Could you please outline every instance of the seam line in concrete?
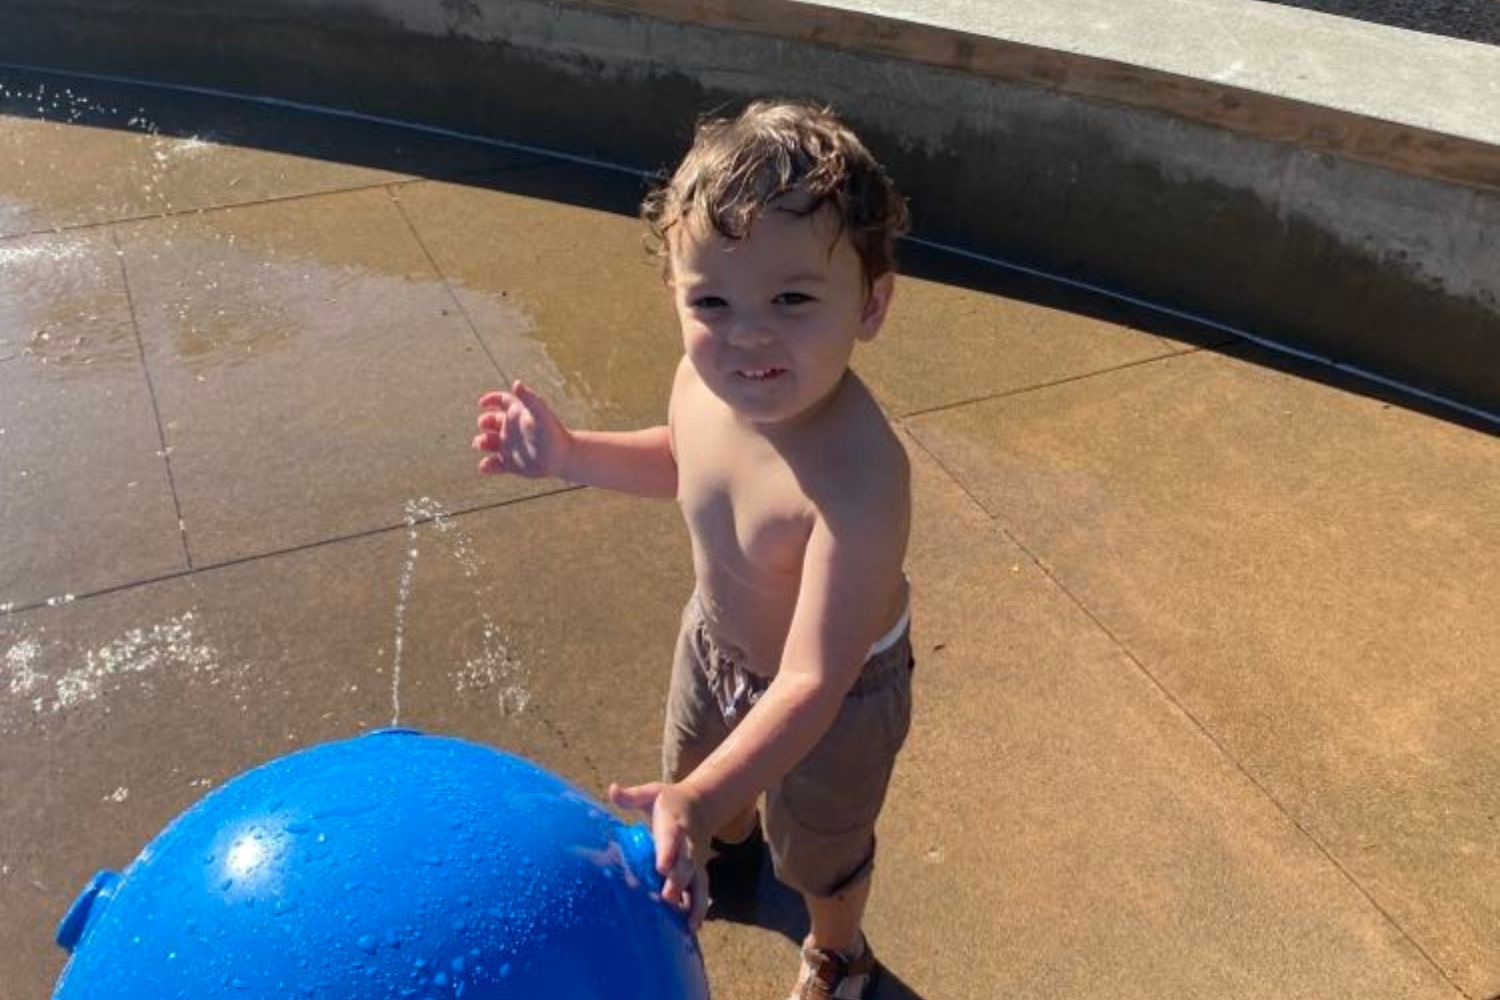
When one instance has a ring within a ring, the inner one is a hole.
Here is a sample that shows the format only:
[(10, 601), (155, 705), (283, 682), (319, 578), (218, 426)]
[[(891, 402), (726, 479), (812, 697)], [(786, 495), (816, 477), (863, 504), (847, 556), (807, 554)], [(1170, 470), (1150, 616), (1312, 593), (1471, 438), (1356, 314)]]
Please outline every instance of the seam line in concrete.
[(491, 364), (503, 384), (509, 385), (510, 378), (479, 332), (473, 319), (456, 293), (446, 274), (438, 264), (410, 217), (396, 191), (396, 186), (392, 185), (387, 189), (392, 202), (441, 283), (449, 298), (467, 326), (472, 337)]
[(1371, 380), (1386, 387), (1462, 413), (1500, 427), (1500, 412), (1494, 413), (1456, 401), (1402, 382), (1372, 373), (1362, 368), (1274, 341), (1220, 321), (1157, 303), (1085, 281), (1049, 272), (946, 244), (908, 236), (903, 239), (911, 243), (1093, 293), (1220, 332), (1280, 354), (1334, 369), (1361, 379)]
[(915, 428), (907, 427), (914, 440), (1001, 534), (1024, 553), (1056, 589), (1084, 614), (1162, 695), (1218, 752), (1258, 792), (1323, 856), (1388, 924), (1465, 1000), (1473, 1000), (1470, 994), (1449, 976), (1442, 966), (1374, 897), (1328, 847), (1295, 817), (1244, 765), (1225, 745), (1134, 653), (1085, 602), (1072, 592), (1033, 551), (973, 494), (966, 483), (921, 439)]
[(160, 448), (160, 455), (163, 461), (179, 530), (180, 541), (188, 573), (194, 569), (187, 531), (171, 461), (171, 449), (167, 441), (156, 392), (144, 345), (144, 341), (135, 307), (123, 250), (119, 240), (117, 231), (111, 228), (109, 234), (121, 275), (123, 287), (130, 315), (142, 371), (147, 387), (157, 431)]
[(381, 182), (376, 184), (281, 196), (273, 196), (240, 202), (152, 213), (102, 220), (76, 223), (16, 233), (0, 235), (0, 242), (36, 237), (80, 233), (95, 229), (172, 219), (179, 219), (282, 202), (289, 202), (320, 197), (361, 192), (383, 187), (390, 183), (408, 183), (404, 182)]
[[(410, 522), (403, 520), (398, 523), (305, 543), (286, 548), (241, 556), (209, 564), (192, 566), (188, 569), (125, 582), (72, 596), (66, 603), (71, 604), (186, 577), (307, 551), (318, 548), (408, 529), (435, 521), (439, 515), (416, 517)], [(493, 503), (478, 505), (440, 513), (442, 517), (455, 518), (530, 502), (548, 499), (590, 488), (583, 486), (570, 485)], [(60, 606), (56, 597), (12, 606), (0, 612), (0, 623), (7, 618), (51, 606)]]
[(901, 420), (927, 416), (972, 405), (1000, 400), (1086, 380), (1201, 352), (1206, 349), (1194, 346), (1105, 368), (1090, 371), (1050, 381), (1043, 382), (908, 412), (901, 415)]
[(95, 229), (170, 219), (180, 219), (260, 206), (372, 191), (382, 188), (398, 188), (417, 184), (439, 182), (463, 183), (498, 174), (544, 169), (555, 165), (540, 158), (536, 162), (478, 168), (438, 177), (408, 176), (368, 184), (283, 195), (273, 195), (245, 201), (211, 205), (71, 224), (0, 235), (0, 243), (12, 240), (85, 232)]

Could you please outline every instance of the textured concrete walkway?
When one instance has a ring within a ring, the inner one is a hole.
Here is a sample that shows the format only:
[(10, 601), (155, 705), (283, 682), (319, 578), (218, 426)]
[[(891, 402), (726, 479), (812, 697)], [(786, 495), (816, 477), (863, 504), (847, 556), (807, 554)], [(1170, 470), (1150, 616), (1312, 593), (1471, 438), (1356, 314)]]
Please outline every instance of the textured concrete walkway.
[[(0, 75), (0, 942), (0, 1000), (41, 1000), (63, 964), (51, 928), (95, 868), (123, 866), (164, 823), (215, 785), (270, 756), (393, 722), (475, 738), (530, 756), (590, 790), (653, 776), (670, 643), (690, 583), (688, 546), (674, 507), (547, 483), (482, 481), (468, 447), (477, 395), (516, 376), (545, 388), (577, 422), (618, 429), (661, 420), (677, 347), (673, 321), (632, 217), (640, 182), (622, 173), (295, 112), (13, 73)], [(1257, 353), (935, 252), (912, 253), (886, 334), (858, 357), (858, 369), (896, 419), (914, 463), (917, 510), (911, 559), (919, 666), (917, 718), (882, 827), (883, 860), (868, 929), (891, 972), (890, 998), (1490, 998), (1500, 989), (1500, 439)], [(720, 999), (784, 997), (805, 916), (768, 883), (757, 906), (706, 926), (703, 942)]]
[(1492, 44), (1500, 44), (1500, 4), (1493, 0), (1271, 0), (1277, 3), (1418, 31), (1427, 32)]

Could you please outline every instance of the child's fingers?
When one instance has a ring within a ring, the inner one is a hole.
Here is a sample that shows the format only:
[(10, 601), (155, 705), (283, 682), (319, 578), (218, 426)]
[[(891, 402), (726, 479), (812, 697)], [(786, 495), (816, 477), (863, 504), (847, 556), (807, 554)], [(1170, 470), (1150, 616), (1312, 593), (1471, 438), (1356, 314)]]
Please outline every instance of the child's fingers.
[(497, 390), (481, 395), (477, 405), (482, 409), (502, 409), (507, 408), (512, 397), (510, 393), (502, 390)]
[(614, 783), (609, 786), (609, 800), (618, 807), (649, 813), (662, 787), (660, 781), (645, 785), (626, 788)]
[(618, 807), (642, 812), (652, 817), (653, 835), (656, 848), (656, 870), (664, 879), (661, 897), (672, 904), (686, 909), (691, 901), (686, 892), (693, 883), (696, 867), (691, 854), (685, 832), (670, 819), (658, 814), (655, 807), (665, 785), (661, 781), (628, 788), (611, 783), (607, 792), (611, 803)]
[(512, 422), (518, 422), (530, 415), (525, 402), (521, 397), (512, 397), (509, 407), (504, 411), (507, 423)]
[(689, 927), (695, 934), (703, 925), (710, 902), (708, 877), (706, 872), (700, 865), (695, 871), (690, 892), (691, 908), (689, 914)]
[(686, 909), (694, 902), (687, 890), (694, 885), (695, 867), (687, 851), (679, 851), (664, 873), (665, 878), (661, 896), (668, 902)]
[(503, 461), (498, 455), (487, 455), (479, 461), (478, 466), (479, 471), (483, 474), (499, 474), (506, 472)]
[(501, 447), (501, 436), (494, 432), (487, 432), (476, 435), (472, 441), (472, 447), (476, 450), (495, 452), (499, 451)]
[(529, 386), (522, 382), (518, 381), (512, 387), (512, 394), (525, 408), (529, 409), (545, 405), (545, 401)]
[(502, 429), (506, 420), (505, 411), (497, 410), (485, 410), (477, 419), (477, 428), (482, 431), (498, 431)]

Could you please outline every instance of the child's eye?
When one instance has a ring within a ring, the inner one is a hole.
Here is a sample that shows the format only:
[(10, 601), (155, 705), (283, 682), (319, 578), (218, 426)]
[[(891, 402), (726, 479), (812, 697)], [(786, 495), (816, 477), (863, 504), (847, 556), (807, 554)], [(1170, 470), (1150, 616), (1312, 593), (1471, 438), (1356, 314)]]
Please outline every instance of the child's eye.
[(815, 301), (812, 297), (803, 293), (797, 292), (785, 292), (780, 294), (773, 300), (776, 304), (785, 305), (799, 305), (809, 303)]
[(692, 308), (701, 310), (710, 309), (718, 309), (727, 306), (727, 301), (717, 296), (701, 296), (691, 300), (689, 304)]

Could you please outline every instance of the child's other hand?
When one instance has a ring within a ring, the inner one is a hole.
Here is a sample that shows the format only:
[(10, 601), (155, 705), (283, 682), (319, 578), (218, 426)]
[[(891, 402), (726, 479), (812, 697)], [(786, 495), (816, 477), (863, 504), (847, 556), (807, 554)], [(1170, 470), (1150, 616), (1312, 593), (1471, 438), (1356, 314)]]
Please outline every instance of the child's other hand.
[(573, 436), (546, 402), (521, 381), (515, 381), (510, 392), (502, 391), (490, 392), (481, 397), (478, 404), (483, 412), (478, 419), (479, 434), (472, 441), (473, 448), (488, 453), (478, 463), (479, 472), (486, 474), (510, 473), (530, 478), (562, 477)]
[(661, 894), (663, 899), (688, 913), (689, 926), (695, 933), (701, 926), (709, 903), (707, 874), (696, 860), (697, 853), (707, 846), (708, 839), (701, 827), (696, 800), (680, 785), (658, 782), (626, 789), (611, 783), (608, 799), (617, 807), (639, 811), (649, 816), (657, 854), (657, 870), (665, 879)]

